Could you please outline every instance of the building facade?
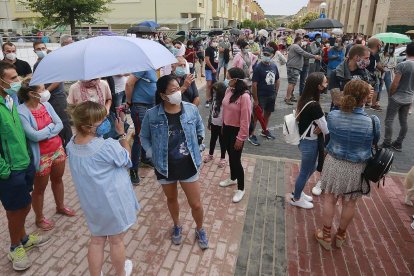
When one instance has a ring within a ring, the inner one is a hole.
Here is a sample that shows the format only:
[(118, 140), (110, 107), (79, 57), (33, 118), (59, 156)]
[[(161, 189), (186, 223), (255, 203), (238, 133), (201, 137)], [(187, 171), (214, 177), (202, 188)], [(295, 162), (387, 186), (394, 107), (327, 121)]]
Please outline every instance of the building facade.
[(327, 2), (323, 0), (309, 0), (307, 7), (308, 12), (315, 12), (320, 13), (321, 9), (320, 10), (320, 6), (323, 2)]
[(337, 19), (344, 25), (344, 33), (360, 33), (368, 35), (372, 35), (378, 33), (390, 31), (403, 33), (408, 30), (414, 29), (414, 0), (327, 0), (326, 2), (328, 6), (328, 18)]
[(261, 20), (265, 19), (265, 13), (261, 6), (260, 5), (257, 1), (252, 1), (250, 5), (251, 20), (257, 22)]
[[(258, 18), (264, 18), (264, 12), (259, 5), (251, 0), (113, 0), (108, 6), (111, 12), (101, 15), (101, 20), (92, 27), (115, 29), (123, 29), (146, 20), (152, 20), (163, 26), (179, 30), (188, 30), (195, 29), (208, 30), (212, 28), (216, 28), (235, 27), (243, 21), (252, 18), (251, 9), (254, 8)], [(36, 21), (38, 15), (29, 11), (22, 5), (20, 0), (0, 0), (0, 33), (5, 32), (21, 32), (21, 29), (33, 27)], [(88, 27), (88, 23), (81, 26)]]

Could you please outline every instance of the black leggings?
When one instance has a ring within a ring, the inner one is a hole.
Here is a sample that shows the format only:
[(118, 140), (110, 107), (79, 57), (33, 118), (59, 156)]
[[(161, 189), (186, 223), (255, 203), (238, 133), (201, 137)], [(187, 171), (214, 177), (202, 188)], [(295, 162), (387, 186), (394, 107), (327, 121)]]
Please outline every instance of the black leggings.
[(211, 128), (211, 132), (210, 145), (209, 154), (212, 155), (213, 155), (215, 148), (217, 140), (218, 139), (219, 141), (221, 153), (221, 159), (224, 159), (225, 157), (226, 150), (225, 145), (223, 140), (222, 129), (222, 128), (223, 127), (212, 124), (210, 124)]
[(244, 190), (244, 170), (241, 162), (241, 158), (243, 147), (240, 151), (236, 151), (234, 148), (235, 141), (240, 128), (239, 127), (225, 126), (223, 128), (223, 137), (225, 147), (229, 155), (230, 171), (231, 176), (231, 180), (237, 180), (238, 190)]

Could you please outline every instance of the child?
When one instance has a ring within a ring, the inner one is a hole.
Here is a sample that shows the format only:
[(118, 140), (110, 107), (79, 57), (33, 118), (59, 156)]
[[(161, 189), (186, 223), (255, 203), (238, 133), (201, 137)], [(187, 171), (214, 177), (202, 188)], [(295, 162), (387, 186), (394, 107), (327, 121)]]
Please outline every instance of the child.
[(225, 156), (226, 150), (224, 146), (222, 132), (222, 103), (227, 87), (223, 82), (218, 82), (213, 85), (212, 89), (213, 93), (213, 102), (211, 106), (210, 114), (208, 122), (208, 128), (211, 132), (210, 145), (209, 154), (204, 159), (204, 163), (207, 163), (214, 159), (213, 156), (217, 140), (219, 139), (221, 154), (221, 158), (218, 167), (221, 168), (225, 167), (226, 163)]

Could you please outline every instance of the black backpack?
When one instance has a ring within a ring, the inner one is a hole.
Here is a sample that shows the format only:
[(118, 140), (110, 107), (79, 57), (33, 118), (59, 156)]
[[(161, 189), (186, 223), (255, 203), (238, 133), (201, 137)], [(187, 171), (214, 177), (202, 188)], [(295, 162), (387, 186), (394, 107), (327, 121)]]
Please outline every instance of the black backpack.
[[(361, 190), (359, 190), (347, 193), (345, 194), (350, 194), (360, 192), (365, 195), (370, 192), (370, 181), (378, 184), (378, 188), (380, 184), (380, 180), (383, 180), (383, 187), (385, 184), (385, 178), (386, 174), (390, 171), (394, 158), (394, 154), (391, 150), (387, 148), (383, 148), (379, 149), (377, 144), (374, 145), (375, 151), (376, 152), (372, 151), (372, 157), (368, 161), (364, 171), (361, 175)], [(373, 132), (375, 136), (375, 131), (376, 127), (375, 120), (371, 117), (372, 122), (373, 126)], [(364, 191), (364, 184), (366, 184), (366, 188)]]

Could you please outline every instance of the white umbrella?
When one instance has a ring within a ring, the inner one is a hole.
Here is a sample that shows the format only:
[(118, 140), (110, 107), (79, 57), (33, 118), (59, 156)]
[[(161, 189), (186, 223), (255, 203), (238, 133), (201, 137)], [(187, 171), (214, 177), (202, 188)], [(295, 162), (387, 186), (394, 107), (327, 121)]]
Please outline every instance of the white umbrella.
[(266, 29), (262, 29), (258, 31), (258, 34), (264, 36), (264, 37), (268, 37), (269, 34), (268, 31), (264, 30)]
[(161, 27), (157, 30), (163, 31), (170, 30), (170, 28), (166, 27)]
[(150, 40), (130, 37), (114, 36), (100, 36), (73, 43), (52, 52), (45, 57), (39, 64), (30, 83), (32, 85), (66, 81), (87, 80), (108, 76), (155, 69), (178, 62), (173, 54), (161, 44)]
[(338, 35), (338, 36), (343, 34), (343, 30), (339, 28), (333, 28), (331, 32), (336, 35)]
[(305, 34), (308, 32), (306, 30), (302, 29), (298, 29), (294, 32), (297, 34)]

